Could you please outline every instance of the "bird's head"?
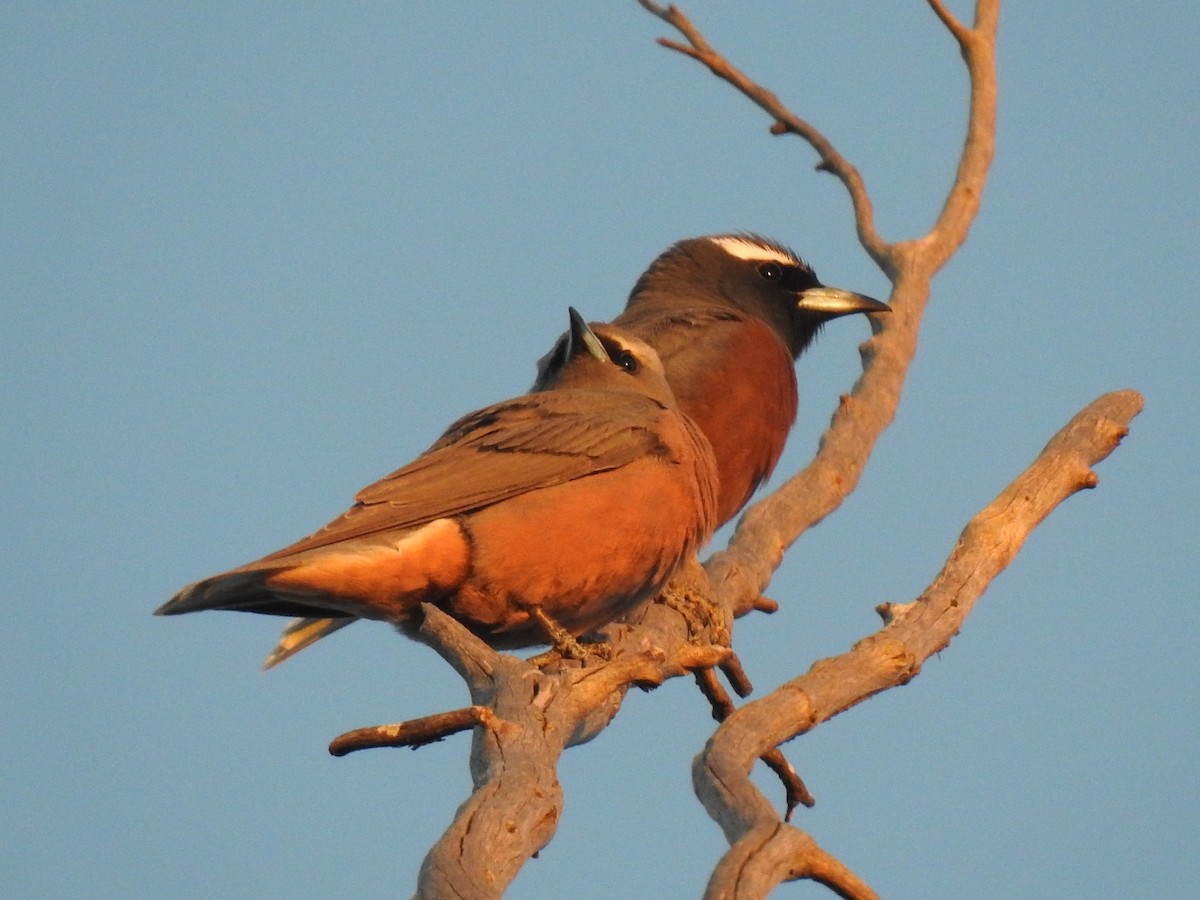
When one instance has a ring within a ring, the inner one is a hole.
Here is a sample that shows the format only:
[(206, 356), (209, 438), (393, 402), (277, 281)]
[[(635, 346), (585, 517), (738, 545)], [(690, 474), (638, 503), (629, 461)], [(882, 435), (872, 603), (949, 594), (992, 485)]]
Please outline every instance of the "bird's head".
[(724, 307), (753, 315), (771, 324), (796, 357), (810, 343), (825, 322), (842, 315), (888, 311), (890, 307), (870, 297), (821, 284), (811, 267), (785, 246), (754, 234), (736, 233), (681, 240), (656, 259), (635, 285), (627, 305), (627, 311), (685, 309), (691, 307)]
[(643, 394), (669, 407), (675, 407), (675, 402), (658, 355), (648, 344), (612, 325), (594, 323), (589, 325), (573, 307), (569, 309), (569, 329), (539, 363), (539, 374), (534, 390), (577, 388), (627, 391)]

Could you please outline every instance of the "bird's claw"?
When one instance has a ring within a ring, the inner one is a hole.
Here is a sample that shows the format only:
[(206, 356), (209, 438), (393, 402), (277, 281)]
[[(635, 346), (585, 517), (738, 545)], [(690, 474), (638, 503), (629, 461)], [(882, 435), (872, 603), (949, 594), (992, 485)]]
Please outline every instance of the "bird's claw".
[(612, 649), (607, 643), (583, 642), (577, 638), (539, 607), (530, 607), (530, 616), (538, 622), (552, 646), (552, 650), (530, 658), (528, 661), (539, 668), (557, 659), (571, 659), (586, 663), (590, 660), (599, 659), (608, 662), (612, 657)]

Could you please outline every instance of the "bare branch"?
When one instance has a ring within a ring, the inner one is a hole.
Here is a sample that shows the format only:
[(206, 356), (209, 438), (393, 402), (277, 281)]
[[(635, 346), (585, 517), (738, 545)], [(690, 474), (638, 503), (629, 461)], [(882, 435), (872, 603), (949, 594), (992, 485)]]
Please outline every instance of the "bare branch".
[(474, 706), (395, 724), (360, 728), (340, 735), (329, 744), (329, 751), (332, 756), (340, 757), (359, 750), (383, 747), (406, 747), (417, 748), (490, 721), (491, 711), (484, 707)]
[[(608, 639), (609, 657), (585, 666), (567, 658), (542, 669), (511, 655), (496, 652), (436, 607), (425, 606), (425, 621), (416, 637), (431, 645), (460, 673), (470, 688), (473, 707), (447, 714), (442, 721), (474, 726), (471, 766), (475, 789), (423, 863), (417, 893), (422, 897), (499, 897), (523, 864), (552, 838), (563, 804), (556, 773), (558, 760), (565, 748), (591, 739), (611, 721), (631, 684), (651, 688), (668, 678), (724, 664), (731, 656), (724, 617), (691, 618), (686, 604), (655, 602), (636, 612), (636, 623), (611, 625), (603, 633)], [(387, 739), (396, 725), (343, 734), (334, 744), (351, 749), (390, 745)], [(697, 598), (709, 589), (703, 570), (695, 563), (682, 575), (682, 590)], [(435, 732), (439, 716), (406, 724)]]
[(969, 30), (946, 8), (941, 0), (926, 0), (941, 21), (961, 45), (965, 45), (969, 39)]
[[(762, 761), (777, 775), (785, 789), (785, 821), (790, 821), (795, 808), (800, 805), (810, 808), (815, 805), (815, 799), (809, 791), (801, 778), (779, 748), (773, 748), (761, 756)], [(719, 722), (723, 721), (737, 709), (728, 694), (721, 685), (712, 668), (695, 671), (695, 677), (697, 685), (710, 704), (714, 719)]]
[[(751, 765), (764, 751), (794, 737), (883, 690), (912, 680), (928, 657), (946, 647), (991, 581), (1011, 562), (1030, 533), (1058, 505), (1079, 490), (1093, 487), (1098, 481), (1090, 468), (1114, 451), (1144, 402), (1137, 392), (1125, 391), (1102, 396), (1076, 415), (1018, 478), (968, 524), (944, 567), (923, 594), (910, 604), (882, 607), (886, 625), (841, 656), (816, 662), (806, 673), (728, 716), (695, 763), (692, 774), (698, 796), (729, 839), (734, 860), (718, 868), (744, 879), (752, 868), (778, 876), (781, 870), (775, 853), (758, 860), (757, 836), (777, 834), (788, 828), (748, 778)], [(737, 896), (765, 896), (765, 892)]]
[(779, 778), (785, 789), (785, 812), (783, 818), (785, 822), (790, 822), (796, 808), (802, 805), (809, 809), (815, 806), (815, 799), (800, 776), (778, 747), (764, 753), (760, 758)]
[(734, 653), (730, 658), (721, 664), (719, 668), (730, 683), (731, 688), (741, 697), (749, 696), (752, 692), (753, 688), (748, 676), (744, 670), (738, 657)]
[(819, 130), (787, 108), (776, 95), (748, 77), (714, 49), (681, 10), (673, 5), (665, 8), (647, 0), (638, 0), (643, 7), (681, 33), (687, 40), (686, 45), (667, 39), (658, 39), (660, 44), (701, 62), (715, 75), (733, 86), (773, 118), (772, 134), (792, 133), (809, 143), (821, 158), (817, 168), (835, 175), (847, 189), (852, 201), (859, 238), (863, 246), (881, 268), (890, 275), (896, 270), (891, 249), (875, 231), (872, 205), (864, 182), (859, 172), (832, 144)]
[(966, 239), (969, 228), (978, 212), (982, 197), (982, 191), (994, 154), (996, 129), (997, 89), (995, 74), (995, 47), (999, 15), (999, 0), (977, 0), (975, 26), (967, 30), (947, 11), (939, 0), (928, 0), (931, 6), (959, 43), (968, 72), (971, 87), (967, 131), (955, 179), (939, 218), (930, 233), (921, 240), (930, 276), (953, 255)]
[(767, 896), (775, 886), (785, 881), (808, 879), (824, 885), (847, 900), (876, 900), (877, 895), (865, 882), (823, 849), (806, 833), (787, 826), (770, 827), (765, 826), (744, 835), (723, 858), (711, 876), (704, 895), (705, 900), (743, 900)]
[(694, 677), (701, 692), (709, 702), (712, 710), (713, 718), (718, 722), (723, 721), (737, 708), (720, 683), (713, 669), (703, 669), (696, 672)]

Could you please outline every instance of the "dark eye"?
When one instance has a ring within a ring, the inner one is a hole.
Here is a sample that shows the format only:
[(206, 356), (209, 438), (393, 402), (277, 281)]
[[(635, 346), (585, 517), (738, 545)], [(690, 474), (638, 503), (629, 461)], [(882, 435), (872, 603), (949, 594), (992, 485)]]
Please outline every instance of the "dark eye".
[(775, 263), (770, 262), (766, 262), (759, 265), (757, 271), (765, 279), (771, 281), (780, 281), (783, 275), (783, 270), (781, 266)]
[(613, 358), (613, 362), (630, 374), (636, 373), (641, 365), (629, 350), (620, 350)]
[(640, 368), (640, 363), (629, 349), (622, 346), (614, 340), (606, 337), (599, 337), (601, 342), (611, 362), (630, 374), (636, 373)]

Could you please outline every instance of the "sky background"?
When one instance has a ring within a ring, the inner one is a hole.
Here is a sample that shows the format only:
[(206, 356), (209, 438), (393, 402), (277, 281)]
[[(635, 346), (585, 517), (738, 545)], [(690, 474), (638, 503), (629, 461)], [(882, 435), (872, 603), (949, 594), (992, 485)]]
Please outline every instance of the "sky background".
[[(856, 244), (846, 194), (798, 139), (769, 137), (766, 117), (700, 67), (653, 44), (666, 29), (632, 2), (607, 4), (7, 3), (0, 9), (0, 516), (7, 620), (0, 649), (0, 895), (43, 898), (409, 896), (421, 860), (469, 790), (465, 735), (416, 752), (378, 750), (333, 760), (324, 748), (341, 731), (462, 706), (462, 682), (430, 651), (375, 623), (346, 630), (267, 675), (257, 670), (282, 621), (221, 613), (159, 620), (149, 613), (184, 583), (274, 551), (341, 512), (359, 488), (413, 458), (458, 414), (524, 391), (573, 304), (594, 320), (616, 315), (639, 272), (680, 237), (747, 228), (780, 239), (809, 259), (825, 282), (885, 297), (888, 284)], [(877, 628), (876, 603), (913, 599), (936, 574), (966, 521), (1008, 483), (1079, 408), (1110, 389), (1138, 388), (1148, 403), (1122, 447), (1097, 469), (1101, 484), (1056, 510), (978, 605), (960, 635), (909, 685), (873, 699), (784, 748), (818, 799), (796, 822), (887, 897), (1190, 897), (1200, 876), (1197, 666), (1197, 276), (1200, 18), (1193, 3), (1095, 4), (1011, 4), (1000, 22), (1000, 135), (991, 179), (969, 241), (939, 276), (900, 412), (846, 506), (793, 547), (769, 591), (782, 610), (739, 621), (734, 644), (761, 694)], [(921, 235), (939, 211), (961, 144), (967, 87), (955, 45), (923, 3), (690, 3), (683, 6), (717, 47), (821, 129), (866, 177), (885, 239)], [(556, 838), (510, 887), (511, 898), (696, 897), (725, 843), (692, 795), (688, 766), (713, 726), (689, 678), (632, 695), (611, 728), (561, 761), (566, 806)], [(801, 416), (779, 473), (801, 467), (856, 369), (865, 320), (834, 322), (800, 364)], [(829, 896), (803, 883), (778, 896)]]

